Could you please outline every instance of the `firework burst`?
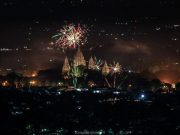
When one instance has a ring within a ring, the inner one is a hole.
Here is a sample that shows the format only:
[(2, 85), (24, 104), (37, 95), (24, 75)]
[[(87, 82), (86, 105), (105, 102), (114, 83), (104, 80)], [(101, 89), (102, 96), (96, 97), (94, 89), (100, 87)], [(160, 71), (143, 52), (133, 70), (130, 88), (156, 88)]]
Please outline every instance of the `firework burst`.
[(110, 65), (110, 69), (111, 75), (118, 73), (120, 73), (122, 69), (121, 65), (118, 64), (120, 63), (115, 63), (114, 61), (113, 65)]
[(55, 42), (56, 47), (62, 48), (63, 50), (69, 48), (77, 48), (77, 46), (81, 46), (85, 44), (86, 40), (85, 36), (87, 32), (87, 30), (85, 26), (81, 26), (79, 23), (77, 26), (74, 24), (71, 24), (63, 26), (63, 28), (59, 30), (59, 33), (53, 36), (54, 37), (51, 37), (56, 39), (56, 44)]
[(96, 59), (98, 58), (94, 57), (95, 69), (99, 71), (100, 70), (103, 63), (104, 62), (100, 59)]
[(117, 74), (119, 74), (122, 70), (122, 68), (120, 64), (115, 62), (114, 61), (113, 65), (110, 65), (111, 72), (110, 70), (111, 75), (114, 75), (113, 87), (116, 88), (116, 80)]

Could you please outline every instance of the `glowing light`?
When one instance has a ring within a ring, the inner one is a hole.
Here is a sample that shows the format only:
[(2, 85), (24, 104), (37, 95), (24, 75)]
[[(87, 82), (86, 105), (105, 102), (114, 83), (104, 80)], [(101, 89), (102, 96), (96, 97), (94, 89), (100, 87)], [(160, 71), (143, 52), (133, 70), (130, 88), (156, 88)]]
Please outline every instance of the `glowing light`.
[(113, 65), (110, 65), (111, 73), (112, 75), (118, 73), (120, 73), (122, 68), (121, 69), (121, 65), (118, 64), (120, 63), (115, 63), (114, 61)]
[(103, 63), (101, 59), (96, 59), (98, 58), (94, 57), (95, 69), (99, 71), (100, 70)]
[(141, 98), (145, 98), (145, 95), (143, 94), (141, 94)]
[(131, 88), (132, 86), (132, 84), (129, 84), (128, 87)]
[(174, 89), (176, 89), (176, 84), (174, 82), (172, 85), (173, 90)]
[(96, 90), (92, 92), (96, 94), (97, 92), (97, 94), (102, 93), (98, 90)]
[(51, 42), (48, 44), (53, 45), (54, 45), (54, 42)]
[(129, 70), (127, 71), (130, 73), (133, 71)]
[(35, 72), (34, 73), (33, 72), (31, 76), (33, 77), (36, 77), (37, 75), (37, 73)]
[(88, 86), (92, 88), (93, 87), (97, 85), (92, 81), (89, 81), (88, 84)]
[(59, 86), (63, 86), (63, 82), (59, 82), (58, 85)]
[(36, 83), (37, 82), (33, 80), (29, 82), (30, 84), (30, 85), (34, 86)]
[(158, 31), (162, 28), (159, 27), (154, 28)]
[(81, 26), (79, 23), (77, 26), (74, 24), (68, 24), (70, 25), (66, 25), (61, 29), (60, 29), (58, 34), (52, 37), (57, 39), (55, 45), (58, 47), (62, 48), (63, 50), (69, 48), (77, 48), (77, 46), (81, 46), (85, 44), (86, 40), (85, 36), (87, 32), (87, 28), (86, 30), (85, 26)]
[(78, 91), (81, 91), (81, 89), (79, 88), (75, 89)]
[(114, 91), (113, 94), (117, 94), (117, 95), (121, 93), (118, 91)]
[(3, 83), (2, 81), (2, 86), (6, 87), (7, 86), (9, 85), (8, 81), (4, 81)]

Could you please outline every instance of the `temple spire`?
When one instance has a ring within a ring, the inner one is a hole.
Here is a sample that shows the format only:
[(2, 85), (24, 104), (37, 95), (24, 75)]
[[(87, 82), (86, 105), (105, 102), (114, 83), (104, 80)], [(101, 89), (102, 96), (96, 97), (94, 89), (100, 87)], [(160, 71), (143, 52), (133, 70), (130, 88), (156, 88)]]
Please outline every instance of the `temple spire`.
[(121, 72), (121, 65), (118, 63), (120, 62), (116, 63), (115, 68), (116, 72)]
[(95, 69), (95, 63), (92, 57), (92, 55), (89, 60), (88, 69)]
[(105, 60), (104, 66), (102, 68), (102, 74), (104, 75), (108, 75), (110, 71), (109, 66), (108, 66), (106, 61)]
[(62, 70), (63, 75), (64, 74), (69, 72), (71, 68), (70, 67), (69, 62), (67, 57), (66, 55), (64, 62)]
[(76, 55), (75, 53), (74, 62), (74, 66), (77, 67), (75, 66), (80, 66), (81, 65), (86, 66), (86, 62), (84, 58), (83, 54), (80, 48), (78, 48)]

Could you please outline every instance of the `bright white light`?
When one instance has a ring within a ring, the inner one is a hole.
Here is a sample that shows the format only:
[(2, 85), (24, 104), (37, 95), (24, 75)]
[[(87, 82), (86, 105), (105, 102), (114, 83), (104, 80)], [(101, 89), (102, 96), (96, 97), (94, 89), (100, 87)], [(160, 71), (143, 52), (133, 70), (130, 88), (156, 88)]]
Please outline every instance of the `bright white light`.
[(94, 91), (94, 93), (101, 93), (99, 92), (101, 91), (98, 90)]
[(141, 94), (141, 98), (144, 98), (146, 96), (143, 94)]
[(119, 94), (121, 92), (116, 91), (112, 93), (116, 94)]
[(75, 89), (78, 91), (81, 91), (81, 89), (79, 88)]

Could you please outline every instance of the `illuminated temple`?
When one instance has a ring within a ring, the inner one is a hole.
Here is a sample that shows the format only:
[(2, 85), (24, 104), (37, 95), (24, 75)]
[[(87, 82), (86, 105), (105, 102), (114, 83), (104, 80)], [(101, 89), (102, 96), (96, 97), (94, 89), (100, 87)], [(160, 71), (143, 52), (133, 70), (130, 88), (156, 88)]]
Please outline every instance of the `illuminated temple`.
[(70, 65), (67, 57), (65, 57), (64, 64), (63, 63), (62, 73), (64, 74), (69, 72), (70, 70)]
[[(86, 62), (82, 52), (80, 48), (79, 47), (74, 57), (73, 64), (71, 64), (75, 67), (80, 66), (81, 65), (86, 66)], [(68, 58), (66, 56), (64, 62), (62, 69), (62, 73), (64, 74), (69, 73), (71, 69)]]
[(74, 62), (74, 66), (76, 67), (81, 65), (86, 66), (86, 62), (82, 52), (80, 48), (78, 48), (78, 50), (76, 54), (75, 53)]
[[(89, 69), (95, 69), (95, 63), (93, 59), (93, 57), (90, 57), (88, 65), (86, 65), (86, 61), (82, 52), (80, 48), (79, 47), (74, 57), (73, 64), (71, 64), (72, 65), (75, 67), (80, 66), (84, 66)], [(64, 63), (62, 69), (62, 73), (64, 74), (69, 73), (71, 69), (70, 62), (69, 61), (67, 57), (65, 57)]]

